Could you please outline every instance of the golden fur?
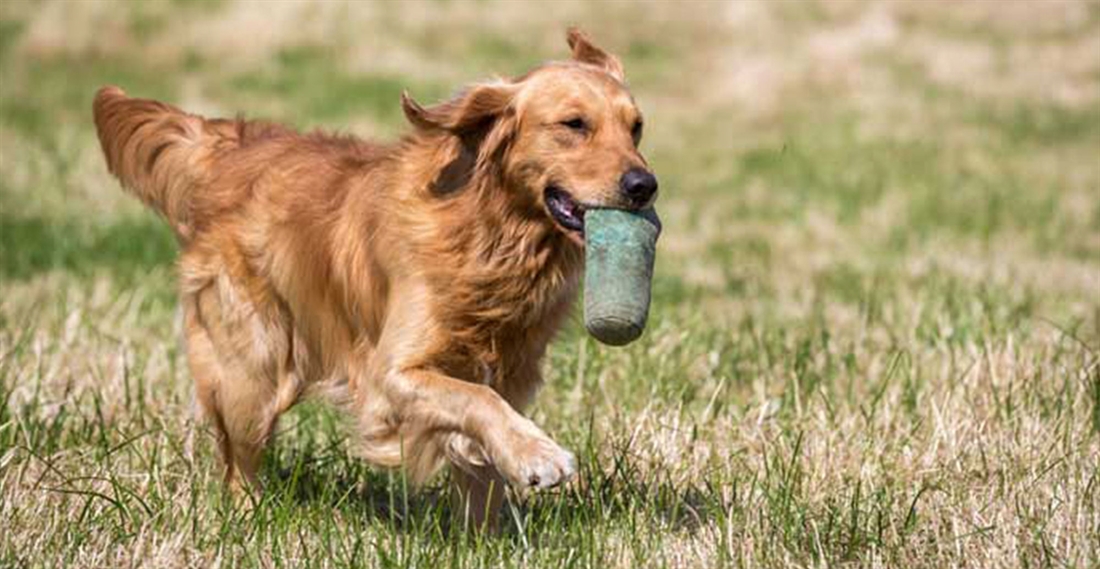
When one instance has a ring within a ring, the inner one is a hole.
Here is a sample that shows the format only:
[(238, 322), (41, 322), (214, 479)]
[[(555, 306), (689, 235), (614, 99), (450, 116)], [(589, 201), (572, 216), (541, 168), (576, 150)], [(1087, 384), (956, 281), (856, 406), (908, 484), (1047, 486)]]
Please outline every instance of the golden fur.
[[(403, 464), (417, 481), (448, 461), (476, 522), (499, 501), (501, 478), (515, 485), (552, 486), (574, 475), (574, 458), (520, 413), (540, 384), (539, 361), (574, 299), (583, 265), (583, 236), (558, 224), (547, 208), (544, 190), (552, 185), (566, 189), (581, 204), (626, 207), (618, 187), (624, 170), (646, 167), (637, 147), (641, 118), (625, 86), (620, 62), (571, 29), (572, 61), (548, 63), (517, 79), (479, 83), (450, 101), (426, 109), (405, 96), (401, 102), (414, 132), (388, 146), (324, 133), (300, 134), (282, 126), (257, 121), (204, 119), (159, 102), (127, 97), (118, 87), (104, 87), (94, 98), (95, 121), (108, 166), (121, 183), (168, 220), (182, 248), (179, 264), (187, 350), (199, 404), (218, 432), (228, 480), (255, 481), (260, 455), (280, 414), (314, 389), (341, 394), (358, 424), (357, 442), (368, 461), (389, 466)], [(586, 121), (581, 129), (562, 125), (576, 115)]]

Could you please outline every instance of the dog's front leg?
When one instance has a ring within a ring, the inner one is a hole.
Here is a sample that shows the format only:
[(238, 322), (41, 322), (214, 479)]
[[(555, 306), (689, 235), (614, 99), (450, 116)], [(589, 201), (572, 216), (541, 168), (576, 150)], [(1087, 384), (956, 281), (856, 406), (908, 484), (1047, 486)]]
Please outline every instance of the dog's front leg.
[(378, 463), (392, 465), (403, 463), (414, 480), (422, 480), (433, 468), (435, 458), (441, 453), (451, 458), (455, 489), (455, 513), (459, 523), (475, 529), (496, 530), (498, 513), (504, 496), (504, 480), (516, 487), (549, 488), (571, 478), (576, 472), (575, 457), (552, 440), (530, 420), (520, 414), (495, 391), (486, 386), (457, 379), (429, 369), (417, 368), (378, 374), (365, 373), (357, 378), (363, 450), (366, 457)]
[(462, 527), (480, 531), (496, 532), (498, 528), (498, 517), (505, 495), (505, 481), (493, 465), (452, 465), (451, 472), (453, 490), (452, 505), (455, 521)]
[[(404, 440), (416, 444), (422, 435), (439, 437), (438, 442), (444, 444), (451, 435), (460, 434), (478, 443), (487, 454), (494, 467), (515, 487), (550, 488), (570, 478), (576, 473), (575, 457), (552, 440), (530, 420), (519, 413), (495, 391), (486, 386), (453, 378), (429, 369), (419, 368), (387, 372), (381, 390), (388, 402), (391, 420), (395, 420)], [(407, 449), (406, 456), (418, 456), (417, 449)]]

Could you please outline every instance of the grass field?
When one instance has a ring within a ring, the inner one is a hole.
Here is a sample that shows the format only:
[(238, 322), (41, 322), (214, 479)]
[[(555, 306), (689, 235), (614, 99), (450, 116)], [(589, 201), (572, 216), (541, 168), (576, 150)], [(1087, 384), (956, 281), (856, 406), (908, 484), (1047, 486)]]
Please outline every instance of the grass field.
[[(617, 3), (420, 1), (403, 4), (194, 1), (8, 2), (0, 9), (0, 567), (212, 566), (557, 567), (891, 566), (896, 567), (1098, 567), (1100, 554), (1100, 3), (1082, 1)], [(175, 303), (173, 239), (156, 218), (122, 193), (103, 165), (90, 118), (91, 96), (107, 82), (207, 114), (260, 116), (370, 136), (393, 137), (403, 129), (397, 96), (406, 87), (421, 101), (436, 100), (475, 78), (520, 72), (544, 59), (565, 57), (564, 28), (578, 23), (624, 59), (632, 88), (647, 117), (645, 150), (661, 179), (662, 236), (650, 325), (644, 338), (624, 350), (600, 346), (574, 321), (553, 345), (535, 419), (581, 459), (580, 479), (559, 491), (514, 497), (500, 537), (475, 537), (451, 526), (443, 478), (413, 492), (399, 473), (372, 469), (350, 454), (341, 418), (316, 403), (297, 407), (284, 421), (263, 473), (269, 490), (255, 507), (243, 507), (222, 492), (214, 451), (203, 425), (195, 425)]]

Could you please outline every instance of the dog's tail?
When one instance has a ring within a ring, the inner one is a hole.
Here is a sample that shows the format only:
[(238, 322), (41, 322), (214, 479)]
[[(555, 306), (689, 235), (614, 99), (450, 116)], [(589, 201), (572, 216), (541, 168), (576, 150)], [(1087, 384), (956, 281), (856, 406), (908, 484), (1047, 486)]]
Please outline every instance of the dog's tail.
[(238, 145), (237, 130), (220, 124), (231, 121), (209, 121), (160, 102), (129, 97), (118, 87), (108, 86), (100, 89), (95, 96), (93, 107), (96, 129), (110, 172), (120, 180), (122, 185), (163, 216), (182, 240), (188, 241), (194, 233), (193, 219), (194, 193), (210, 179), (214, 158), (218, 153)]

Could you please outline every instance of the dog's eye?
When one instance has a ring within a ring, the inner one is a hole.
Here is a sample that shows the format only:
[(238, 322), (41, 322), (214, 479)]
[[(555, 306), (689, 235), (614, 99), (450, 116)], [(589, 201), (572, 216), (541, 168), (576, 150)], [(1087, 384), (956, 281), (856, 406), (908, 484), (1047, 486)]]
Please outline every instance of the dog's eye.
[(639, 143), (642, 135), (643, 129), (643, 123), (639, 120), (634, 123), (631, 129), (631, 135), (633, 140), (635, 144)]
[(583, 118), (578, 117), (563, 121), (562, 120), (559, 124), (568, 128), (575, 131), (582, 132), (587, 130), (588, 125)]

